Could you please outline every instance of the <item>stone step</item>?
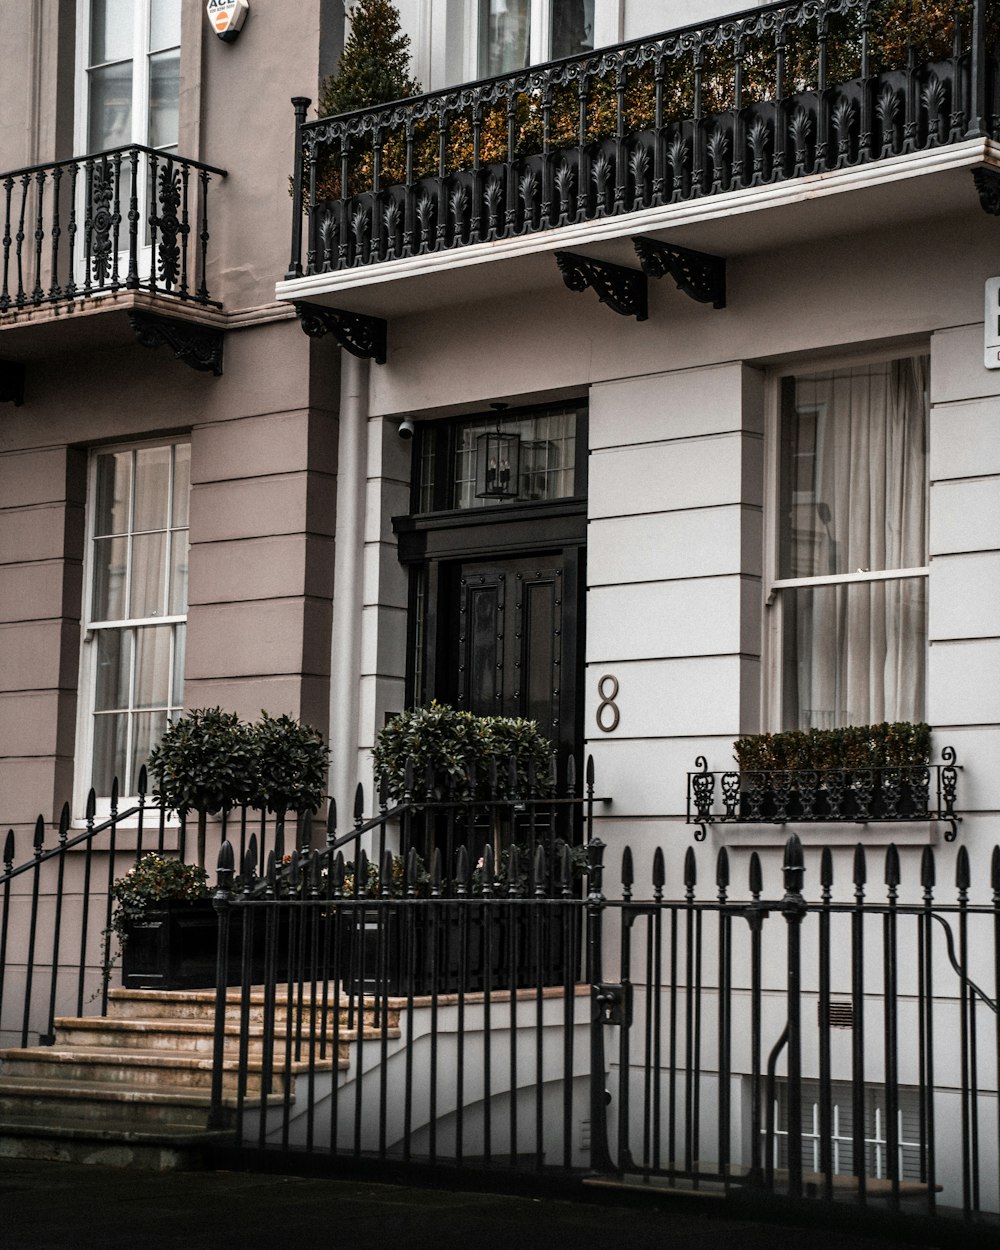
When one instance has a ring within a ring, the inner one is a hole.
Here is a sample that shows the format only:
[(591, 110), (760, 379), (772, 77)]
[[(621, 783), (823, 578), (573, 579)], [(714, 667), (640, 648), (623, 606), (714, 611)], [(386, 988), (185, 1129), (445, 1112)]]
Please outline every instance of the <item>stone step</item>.
[[(213, 1055), (214, 1031), (210, 1023), (196, 1019), (89, 1017), (74, 1018), (66, 1017), (55, 1020), (56, 1047), (72, 1048), (81, 1046), (152, 1050), (189, 1055)], [(258, 1057), (264, 1048), (263, 1027), (251, 1025), (247, 1031), (248, 1054)], [(341, 1027), (337, 1035), (338, 1049), (342, 1060), (349, 1058), (350, 1044), (358, 1039), (358, 1030)], [(227, 1022), (225, 1030), (226, 1052), (237, 1052), (240, 1044), (240, 1030), (238, 1021)], [(328, 1053), (334, 1042), (333, 1025), (328, 1023), (325, 1040), (319, 1027), (315, 1031), (317, 1051), (324, 1040)], [(283, 1058), (285, 1045), (285, 1026), (283, 1022), (275, 1031), (274, 1053)], [(380, 1040), (383, 1033), (381, 1029), (365, 1028), (364, 1040)], [(301, 1047), (307, 1051), (309, 1032), (304, 1022)], [(399, 1038), (399, 1027), (384, 1030), (389, 1038)]]
[[(195, 1020), (207, 1019), (214, 1028), (216, 995), (214, 990), (173, 991), (113, 989), (109, 992), (108, 1018)], [(317, 1014), (325, 1007), (328, 1018), (327, 1029), (331, 1027), (332, 1018), (339, 1008), (342, 1029), (351, 1023), (347, 997), (339, 996), (335, 986), (328, 989), (325, 1005), (321, 987), (317, 989), (316, 1008)], [(263, 1024), (266, 1000), (263, 986), (250, 990), (248, 1019), (251, 1024)], [(401, 1009), (406, 1005), (406, 999), (389, 998), (381, 1001), (381, 1009), (390, 1027), (398, 1026)], [(242, 992), (238, 989), (227, 990), (226, 1019), (239, 1022), (242, 1015)], [(281, 1026), (287, 1018), (287, 987), (278, 985), (273, 1007), (275, 1023)], [(308, 987), (302, 998), (294, 996), (293, 1016), (302, 1007), (304, 1024), (312, 999)], [(373, 1000), (367, 998), (363, 1012), (370, 1025), (374, 1022), (375, 1006)], [(357, 1022), (357, 999), (353, 1023)]]
[[(85, 1126), (91, 1129), (112, 1128), (146, 1132), (201, 1132), (207, 1129), (211, 1103), (209, 1091), (187, 1088), (96, 1085), (57, 1078), (12, 1079), (0, 1074), (0, 1134), (9, 1126), (23, 1127), (27, 1123), (41, 1126), (68, 1125)], [(223, 1107), (230, 1121), (236, 1104), (235, 1097), (223, 1098)], [(267, 1099), (268, 1105), (281, 1105), (282, 1095), (272, 1094)], [(244, 1105), (248, 1108), (260, 1106), (260, 1098), (247, 1100)]]
[[(0, 1050), (0, 1076), (8, 1080), (15, 1078), (29, 1081), (51, 1077), (90, 1088), (99, 1085), (126, 1085), (132, 1087), (210, 1090), (212, 1081), (212, 1057), (136, 1049), (111, 1049), (99, 1046), (66, 1048), (53, 1046), (20, 1050), (12, 1049)], [(293, 1081), (295, 1076), (309, 1070), (308, 1062), (294, 1061), (286, 1065), (283, 1054), (275, 1059), (272, 1070), (272, 1090), (283, 1092), (286, 1066)], [(246, 1090), (255, 1095), (261, 1088), (262, 1063), (260, 1057), (251, 1056), (246, 1066)], [(240, 1067), (237, 1055), (229, 1055), (223, 1062), (223, 1089), (236, 1090)], [(315, 1071), (332, 1071), (335, 1065), (332, 1058), (314, 1061)], [(349, 1066), (346, 1058), (337, 1062), (336, 1067)]]
[(7, 1158), (95, 1165), (109, 1167), (129, 1167), (153, 1171), (188, 1170), (204, 1167), (204, 1152), (208, 1147), (227, 1144), (235, 1139), (229, 1130), (212, 1131), (165, 1125), (147, 1130), (139, 1129), (127, 1122), (109, 1120), (99, 1125), (86, 1120), (65, 1119), (58, 1123), (44, 1123), (10, 1117), (0, 1127), (0, 1157)]

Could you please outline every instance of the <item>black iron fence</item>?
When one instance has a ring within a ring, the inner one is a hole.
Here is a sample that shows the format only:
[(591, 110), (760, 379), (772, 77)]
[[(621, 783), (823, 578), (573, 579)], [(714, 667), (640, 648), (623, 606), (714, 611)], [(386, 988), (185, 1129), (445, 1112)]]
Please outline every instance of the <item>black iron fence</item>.
[[(649, 879), (639, 884), (631, 850), (621, 856), (620, 888), (605, 893), (604, 844), (590, 838), (583, 883), (574, 882), (565, 849), (551, 866), (540, 847), (527, 876), (511, 865), (495, 876), (491, 848), (484, 857), (485, 875), (474, 881), (466, 848), (457, 848), (452, 888), (445, 887), (438, 849), (429, 879), (421, 879), (413, 849), (400, 881), (389, 885), (390, 857), (374, 892), (346, 886), (342, 862), (295, 855), (292, 875), (235, 878), (232, 849), (224, 846), (219, 862), (220, 968), (242, 951), (242, 985), (216, 992), (215, 1123), (233, 1125), (243, 1149), (316, 1152), (379, 1164), (433, 1164), (527, 1175), (592, 1175), (724, 1196), (739, 1193), (846, 1202), (891, 1212), (956, 1213), (973, 1222), (1000, 1211), (996, 1078), (1000, 1044), (1000, 851), (973, 900), (972, 868), (965, 847), (954, 857), (954, 902), (938, 897), (936, 874), (941, 854), (928, 846), (903, 869), (896, 847), (888, 848), (873, 888), (866, 850), (805, 853), (794, 835), (784, 851), (782, 890), (766, 892), (761, 859), (749, 854), (745, 892), (733, 888), (727, 851), (717, 854), (712, 889), (699, 890), (696, 853), (688, 849), (676, 881), (668, 878), (664, 851), (656, 849)], [(817, 883), (810, 898), (803, 893), (807, 870)]]
[(859, 165), (997, 133), (996, 11), (986, 0), (952, 0), (923, 8), (899, 0), (786, 0), (776, 4), (576, 57), (342, 116), (306, 122), (307, 98), (297, 99), (292, 245), (289, 278), (449, 249)]
[(210, 297), (207, 278), (209, 255), (209, 188), (212, 177), (225, 177), (226, 171), (186, 158), (137, 145), (0, 173), (3, 209), (2, 272), (0, 276), (0, 314), (47, 305), (62, 305), (117, 291), (144, 291), (186, 302), (219, 306)]
[[(207, 816), (170, 813), (148, 793), (146, 769), (140, 770), (136, 799), (120, 805), (115, 780), (107, 816), (99, 816), (97, 797), (90, 791), (82, 820), (73, 822), (68, 802), (53, 822), (39, 814), (31, 831), (6, 833), (0, 877), (0, 1043), (51, 1044), (57, 1015), (107, 1014), (109, 987), (114, 981), (138, 989), (213, 987), (216, 982), (216, 916), (208, 900), (149, 902), (137, 923), (116, 928), (114, 887), (149, 851), (184, 862), (213, 864), (222, 845), (236, 852), (243, 882), (254, 883), (255, 894), (287, 901), (303, 892), (298, 882), (304, 867), (314, 865), (328, 889), (355, 900), (346, 909), (365, 917), (377, 897), (401, 889), (406, 871), (412, 871), (421, 892), (447, 898), (460, 890), (496, 892), (489, 880), (512, 878), (534, 890), (542, 872), (551, 885), (562, 874), (569, 889), (580, 879), (580, 844), (592, 825), (594, 804), (593, 765), (589, 762), (583, 792), (577, 793), (575, 760), (569, 759), (563, 777), (532, 778), (521, 791), (516, 774), (471, 778), (472, 794), (428, 775), (416, 783), (408, 772), (407, 793), (391, 806), (384, 791), (378, 797), (376, 814), (366, 819), (364, 787), (357, 786), (352, 822), (345, 834), (338, 831), (336, 806), (331, 801), (323, 829), (315, 826), (311, 816), (241, 807)], [(375, 965), (363, 954), (372, 944), (359, 920), (358, 938), (351, 947), (362, 985), (371, 982)], [(397, 980), (401, 974), (405, 926), (391, 922)], [(449, 872), (460, 844), (465, 849), (464, 878)], [(226, 977), (238, 983), (242, 972), (235, 954)], [(562, 947), (547, 947), (549, 966), (560, 964)], [(254, 938), (261, 978), (262, 927)], [(435, 979), (421, 962), (422, 984)]]

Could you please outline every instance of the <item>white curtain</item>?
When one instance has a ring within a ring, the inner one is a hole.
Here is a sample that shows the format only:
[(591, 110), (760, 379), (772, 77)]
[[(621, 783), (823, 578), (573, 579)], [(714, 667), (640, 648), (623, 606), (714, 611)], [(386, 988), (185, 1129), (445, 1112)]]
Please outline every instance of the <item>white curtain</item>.
[[(903, 359), (797, 379), (783, 415), (782, 577), (810, 577), (925, 566), (926, 557), (927, 358)], [(784, 652), (783, 695), (785, 726), (805, 728), (924, 719), (927, 581), (918, 577), (782, 590)]]

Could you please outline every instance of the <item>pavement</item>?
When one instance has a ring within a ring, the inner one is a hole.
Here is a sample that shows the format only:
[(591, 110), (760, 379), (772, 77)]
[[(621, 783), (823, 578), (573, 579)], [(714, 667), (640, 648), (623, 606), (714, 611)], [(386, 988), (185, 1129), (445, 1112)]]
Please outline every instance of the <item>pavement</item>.
[(627, 1250), (813, 1250), (886, 1250), (900, 1242), (822, 1227), (803, 1229), (739, 1218), (721, 1218), (694, 1200), (667, 1206), (628, 1204), (628, 1200), (572, 1201), (406, 1187), (351, 1180), (223, 1171), (155, 1172), (0, 1158), (0, 1250), (166, 1250), (175, 1246), (190, 1250), (290, 1250), (376, 1248), (423, 1250), (469, 1247), (473, 1250), (587, 1250), (621, 1245)]

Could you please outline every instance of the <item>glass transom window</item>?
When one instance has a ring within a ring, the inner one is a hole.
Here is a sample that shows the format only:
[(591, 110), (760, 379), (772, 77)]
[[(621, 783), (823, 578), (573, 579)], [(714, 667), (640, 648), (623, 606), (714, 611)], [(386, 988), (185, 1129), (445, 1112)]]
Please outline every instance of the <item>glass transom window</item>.
[(928, 358), (909, 357), (784, 379), (781, 394), (778, 544), (778, 577), (774, 584), (779, 615), (781, 708), (783, 728), (828, 728), (851, 724), (923, 720), (925, 692)]
[[(443, 427), (425, 427), (421, 432), (418, 472), (418, 512), (427, 512), (449, 508), (470, 509), (501, 505), (505, 502), (538, 502), (570, 497), (577, 493), (577, 447), (579, 410), (575, 407), (484, 416)], [(483, 477), (477, 474), (477, 455), (482, 455), (482, 435), (498, 432), (518, 439), (517, 482), (511, 484), (508, 499), (480, 496), (477, 485)]]
[(182, 707), (188, 560), (188, 505), (190, 474), (190, 445), (184, 442), (99, 453), (94, 459), (90, 576), (90, 609), (87, 633), (90, 691), (91, 783), (99, 796), (109, 795), (115, 776), (124, 795), (136, 793), (138, 772), (165, 729), (168, 718), (178, 715)]

